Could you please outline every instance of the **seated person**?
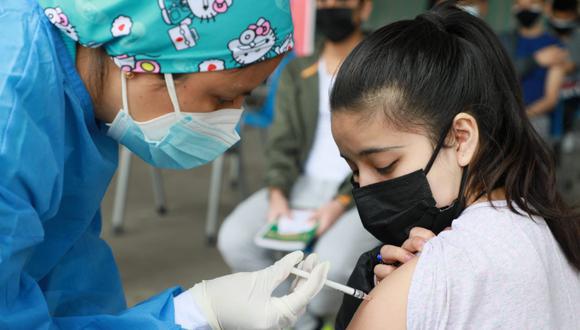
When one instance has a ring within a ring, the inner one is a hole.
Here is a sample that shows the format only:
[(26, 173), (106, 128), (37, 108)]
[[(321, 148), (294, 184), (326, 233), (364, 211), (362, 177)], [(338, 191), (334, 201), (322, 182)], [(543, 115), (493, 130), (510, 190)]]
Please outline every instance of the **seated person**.
[(523, 93), (524, 103), (526, 107), (526, 112), (532, 121), (533, 126), (543, 138), (548, 139), (550, 135), (550, 118), (549, 113), (553, 111), (559, 100), (561, 87), (565, 76), (564, 64), (567, 58), (567, 52), (562, 49), (562, 45), (556, 37), (545, 31), (543, 19), (545, 0), (515, 0), (513, 7), (518, 26), (516, 31), (502, 34), (501, 39), (512, 59), (515, 63)]
[(451, 223), (451, 228), (428, 240), (417, 256), (407, 253), (395, 258), (383, 254), (388, 248), (380, 249), (383, 263), (403, 262), (403, 266), (379, 265), (375, 268), (378, 284), (359, 308), (349, 325), (350, 329), (578, 329), (580, 319), (580, 215), (564, 203), (556, 188), (555, 169), (548, 147), (532, 127), (520, 98), (520, 89), (511, 62), (494, 33), (483, 21), (445, 3), (413, 20), (400, 21), (377, 30), (358, 45), (341, 65), (331, 94), (332, 132), (341, 153), (353, 171), (353, 195), (363, 223), (376, 237), (395, 236), (408, 232), (420, 223)]
[[(370, 0), (350, 0), (346, 1), (320, 0), (317, 4), (317, 27), (326, 38), (320, 52), (311, 57), (295, 59), (284, 68), (279, 85), (275, 110), (275, 120), (270, 130), (266, 153), (267, 163), (266, 183), (267, 187), (259, 191), (240, 204), (226, 219), (220, 230), (218, 238), (218, 246), (227, 264), (235, 271), (252, 271), (271, 264), (274, 257), (273, 252), (254, 245), (254, 236), (268, 222), (290, 213), (291, 208), (307, 208), (316, 209), (313, 220), (319, 220), (318, 239), (313, 249), (321, 259), (331, 261), (331, 268), (327, 278), (339, 282), (345, 283), (360, 254), (379, 243), (362, 227), (357, 211), (353, 207), (350, 180), (350, 170), (342, 160), (331, 134), (329, 95), (334, 73), (342, 60), (363, 38), (362, 23), (369, 17), (372, 4)], [(298, 322), (297, 328), (315, 328), (319, 318), (333, 316), (339, 308), (341, 294), (337, 291), (324, 289), (312, 302), (304, 319)]]
[(570, 152), (573, 147), (573, 137), (569, 134), (572, 130), (575, 119), (580, 108), (580, 16), (578, 10), (578, 0), (554, 0), (551, 5), (549, 15), (549, 25), (554, 33), (559, 37), (561, 42), (566, 46), (569, 51), (569, 56), (564, 65), (566, 76), (564, 84), (561, 91), (561, 96), (564, 108), (564, 133), (566, 134), (563, 140), (562, 150)]

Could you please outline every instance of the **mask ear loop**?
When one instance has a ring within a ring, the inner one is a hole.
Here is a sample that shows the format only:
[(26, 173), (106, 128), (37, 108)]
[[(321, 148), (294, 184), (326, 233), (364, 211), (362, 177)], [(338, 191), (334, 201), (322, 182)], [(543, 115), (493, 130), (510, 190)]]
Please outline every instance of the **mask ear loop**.
[(166, 85), (172, 104), (174, 108), (174, 111), (177, 116), (181, 117), (181, 112), (179, 103), (175, 88), (175, 86), (172, 74), (168, 73), (164, 74)]
[[(460, 203), (460, 208), (458, 208), (457, 213), (454, 217), (458, 217), (465, 208), (465, 197), (464, 195), (467, 181), (468, 173), (468, 166), (464, 167), (460, 184), (460, 189), (458, 197), (457, 202)], [(441, 136), (434, 151), (430, 160), (425, 168), (425, 172), (427, 175), (444, 144), (447, 135), (449, 131), (452, 127), (452, 123), (446, 127)]]
[(432, 166), (438, 155), (444, 144), (447, 135), (452, 126), (452, 124), (449, 125), (449, 126), (444, 129), (437, 144), (431, 157), (425, 168), (425, 174), (428, 174)]

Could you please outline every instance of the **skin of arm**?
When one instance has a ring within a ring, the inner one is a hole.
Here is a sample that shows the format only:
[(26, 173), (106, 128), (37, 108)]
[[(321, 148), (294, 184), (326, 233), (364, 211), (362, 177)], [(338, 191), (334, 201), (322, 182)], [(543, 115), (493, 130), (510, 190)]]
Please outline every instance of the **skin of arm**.
[(544, 97), (530, 105), (527, 110), (528, 115), (531, 117), (537, 116), (551, 111), (557, 104), (559, 100), (560, 94), (560, 89), (565, 77), (565, 71), (563, 66), (552, 66), (548, 71), (546, 80), (545, 85), (545, 90)]
[(369, 294), (371, 300), (362, 302), (347, 329), (389, 329), (391, 330), (406, 329), (407, 319), (407, 308), (408, 296), (412, 278), (418, 261), (419, 257), (415, 257), (394, 271), (377, 285)]

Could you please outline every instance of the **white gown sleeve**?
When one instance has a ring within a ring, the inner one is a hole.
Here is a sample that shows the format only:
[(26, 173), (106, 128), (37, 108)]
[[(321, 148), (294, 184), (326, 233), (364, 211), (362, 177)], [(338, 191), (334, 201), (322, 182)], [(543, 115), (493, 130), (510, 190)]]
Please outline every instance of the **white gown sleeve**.
[(190, 291), (184, 291), (184, 292), (174, 298), (175, 323), (185, 329), (202, 330), (212, 330), (208, 323), (200, 308), (195, 301)]

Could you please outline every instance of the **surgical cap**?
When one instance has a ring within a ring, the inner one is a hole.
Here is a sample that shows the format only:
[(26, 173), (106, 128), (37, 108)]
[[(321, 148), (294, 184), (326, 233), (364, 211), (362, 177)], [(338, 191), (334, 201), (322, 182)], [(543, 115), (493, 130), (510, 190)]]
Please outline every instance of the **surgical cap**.
[(173, 73), (186, 73), (215, 71), (239, 68), (283, 54), (293, 48), (293, 31), (289, 0), (147, 0), (143, 1), (131, 0), (38, 0), (49, 20), (70, 38), (86, 47), (103, 47), (121, 69), (130, 72)]

